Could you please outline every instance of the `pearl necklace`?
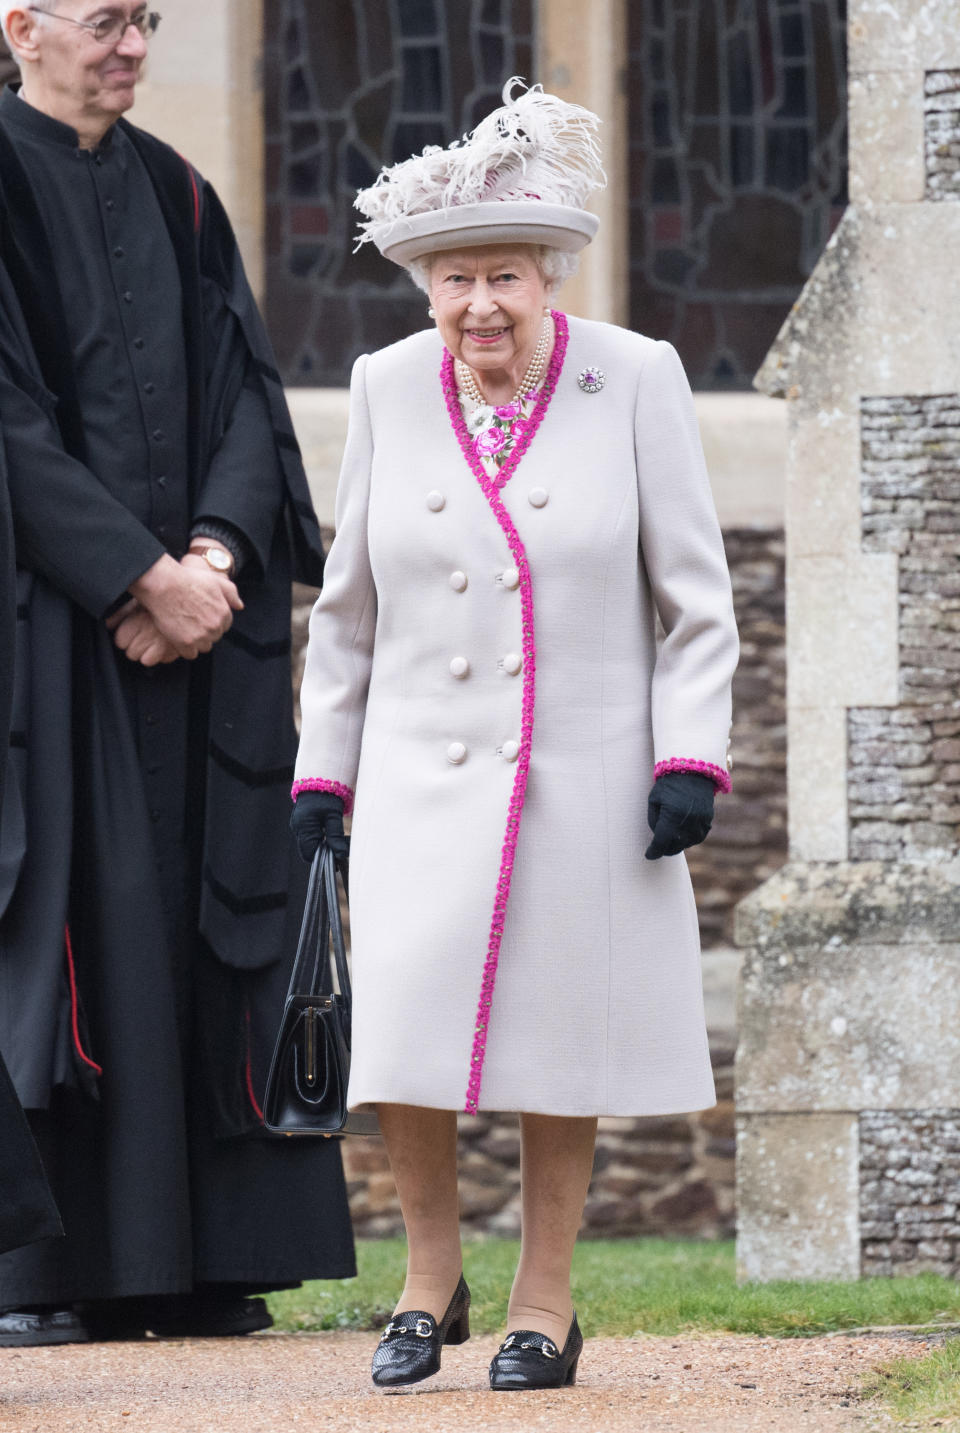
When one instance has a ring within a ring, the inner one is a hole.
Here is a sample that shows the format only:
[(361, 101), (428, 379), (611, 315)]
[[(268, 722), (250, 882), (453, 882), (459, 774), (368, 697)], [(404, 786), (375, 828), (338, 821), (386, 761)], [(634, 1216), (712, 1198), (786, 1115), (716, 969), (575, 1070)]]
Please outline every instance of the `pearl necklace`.
[[(516, 393), (508, 406), (517, 405), (539, 386), (545, 366), (547, 352), (552, 334), (552, 315), (548, 313), (545, 318), (542, 331), (529, 366)], [(473, 371), (461, 360), (456, 361), (457, 384), (460, 390), (470, 401), (482, 406), (501, 406), (488, 404), (476, 381)]]

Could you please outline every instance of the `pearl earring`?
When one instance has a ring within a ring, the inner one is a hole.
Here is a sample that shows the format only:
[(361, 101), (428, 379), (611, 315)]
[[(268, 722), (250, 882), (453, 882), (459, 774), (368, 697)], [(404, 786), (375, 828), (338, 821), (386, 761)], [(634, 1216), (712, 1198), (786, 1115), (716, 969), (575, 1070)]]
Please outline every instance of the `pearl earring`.
[(428, 318), (434, 319), (436, 316), (434, 308), (430, 307), (427, 311)]

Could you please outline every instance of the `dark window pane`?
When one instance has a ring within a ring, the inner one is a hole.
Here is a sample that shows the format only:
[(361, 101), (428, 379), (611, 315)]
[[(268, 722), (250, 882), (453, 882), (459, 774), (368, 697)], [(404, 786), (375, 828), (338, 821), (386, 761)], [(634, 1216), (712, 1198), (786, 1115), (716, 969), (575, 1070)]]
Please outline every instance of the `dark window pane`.
[(317, 156), (291, 163), (288, 170), (288, 183), (291, 196), (301, 198), (318, 196), (323, 192), (324, 168), (322, 156)]
[(287, 86), (287, 94), (286, 103), (288, 111), (292, 114), (309, 110), (309, 92), (303, 70), (298, 68), (290, 75)]
[(661, 92), (654, 96), (652, 107), (653, 133), (654, 143), (658, 149), (669, 147), (672, 136), (670, 118), (670, 104), (671, 96), (667, 93)]
[(435, 47), (405, 47), (403, 53), (403, 78), (402, 105), (405, 110), (416, 113), (440, 111), (443, 105), (441, 55)]
[(784, 58), (802, 57), (805, 52), (804, 20), (802, 14), (782, 15), (780, 22), (781, 44)]
[(434, 0), (396, 0), (401, 33), (406, 37), (435, 36), (438, 29), (437, 5)]
[(730, 172), (731, 182), (734, 188), (743, 188), (752, 185), (754, 181), (754, 132), (749, 126), (737, 125), (730, 128)]
[(751, 115), (754, 105), (753, 76), (749, 38), (742, 32), (732, 38), (728, 51), (729, 106), (731, 115)]
[(444, 145), (447, 141), (447, 137), (441, 126), (435, 122), (427, 121), (410, 121), (396, 126), (393, 150), (393, 162), (398, 162), (411, 155), (420, 153), (427, 145)]
[(480, 33), (479, 42), (481, 70), (484, 81), (488, 83), (496, 83), (497, 77), (503, 73), (503, 61), (504, 45), (502, 36), (488, 31), (484, 31)]
[(770, 188), (790, 192), (801, 187), (806, 182), (808, 171), (809, 141), (806, 130), (796, 129), (775, 129), (768, 132), (765, 183)]
[(679, 164), (673, 159), (658, 159), (653, 163), (652, 176), (652, 198), (655, 204), (677, 204), (680, 200)]
[(782, 103), (777, 112), (778, 117), (794, 119), (803, 119), (807, 112), (807, 78), (805, 68), (799, 66), (785, 67), (782, 84)]

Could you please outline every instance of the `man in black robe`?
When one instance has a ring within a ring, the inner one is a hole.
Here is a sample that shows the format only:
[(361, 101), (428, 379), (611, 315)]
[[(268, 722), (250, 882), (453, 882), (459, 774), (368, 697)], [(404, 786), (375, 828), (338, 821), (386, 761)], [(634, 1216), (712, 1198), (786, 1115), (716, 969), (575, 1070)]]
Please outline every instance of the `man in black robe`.
[[(0, 1056), (0, 1253), (61, 1234), (61, 1225), (28, 1127), (3, 1061)], [(13, 538), (2, 446), (0, 441), (0, 813), (2, 806), (13, 684), (13, 649), (16, 614)]]
[(125, 122), (155, 19), (131, 0), (43, 0), (30, 6), (0, 3), (24, 85), (0, 96), (0, 401), (18, 565), (18, 635), (10, 773), (0, 852), (0, 1046), (29, 1117), (66, 1226), (66, 1240), (0, 1257), (0, 1345), (114, 1334), (249, 1332), (270, 1322), (256, 1292), (355, 1271), (345, 1192), (336, 1144), (269, 1139), (259, 1104), (302, 908), (304, 874), (287, 826), (295, 744), (289, 671), (291, 578), (320, 583), (323, 551), (283, 393), (226, 216), (214, 193), (176, 152)]

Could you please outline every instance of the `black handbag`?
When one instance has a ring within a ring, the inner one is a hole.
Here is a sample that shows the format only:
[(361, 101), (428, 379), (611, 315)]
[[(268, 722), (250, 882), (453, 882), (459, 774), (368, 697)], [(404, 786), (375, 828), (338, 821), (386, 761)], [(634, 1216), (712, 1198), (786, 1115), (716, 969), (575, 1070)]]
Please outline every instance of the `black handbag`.
[[(264, 1123), (271, 1132), (286, 1135), (320, 1135), (328, 1138), (348, 1134), (378, 1134), (376, 1113), (349, 1113), (346, 1105), (350, 1065), (352, 996), (339, 902), (338, 873), (347, 897), (348, 864), (345, 858), (338, 862), (325, 841), (315, 856), (310, 873), (304, 916), (281, 1026), (270, 1068), (264, 1100)], [(331, 988), (331, 966), (336, 975), (337, 991)]]

